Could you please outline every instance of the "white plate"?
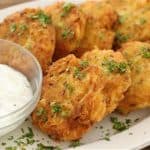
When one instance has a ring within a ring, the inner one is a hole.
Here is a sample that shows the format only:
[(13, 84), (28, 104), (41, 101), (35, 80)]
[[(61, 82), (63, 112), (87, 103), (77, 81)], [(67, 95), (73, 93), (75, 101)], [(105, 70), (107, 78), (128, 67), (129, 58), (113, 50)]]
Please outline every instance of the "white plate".
[[(138, 111), (131, 114), (125, 117), (119, 115), (114, 113), (110, 115), (113, 116), (117, 116), (119, 120), (123, 120), (124, 122), (127, 118), (132, 120), (131, 126), (129, 129), (122, 132), (118, 133), (113, 129), (112, 128), (113, 125), (110, 120), (110, 116), (109, 116), (99, 123), (94, 126), (80, 141), (80, 142), (84, 144), (76, 148), (76, 150), (110, 150), (108, 149), (115, 150), (126, 150), (139, 149), (144, 147), (148, 145), (150, 145), (150, 110), (146, 109), (144, 110)], [(42, 143), (46, 145), (57, 145), (61, 147), (62, 148), (66, 149), (70, 143), (65, 143), (61, 142), (61, 143), (53, 141), (46, 135), (42, 133), (37, 129), (33, 127), (32, 126), (30, 119), (29, 120), (24, 122), (19, 128), (5, 136), (1, 138), (0, 139), (0, 150), (4, 150), (6, 146), (2, 146), (1, 143), (7, 143), (6, 147), (8, 146), (12, 146), (16, 145), (14, 141), (16, 139), (22, 135), (21, 129), (23, 128), (26, 132), (28, 127), (32, 127), (35, 137), (33, 138), (37, 141), (32, 145), (28, 145), (25, 149), (30, 150), (36, 150), (37, 146), (38, 143)], [(0, 10), (0, 21), (1, 21), (8, 15), (16, 11), (18, 11), (28, 7), (43, 7), (53, 3), (57, 1), (58, 0), (39, 0), (41, 1), (37, 1), (26, 3), (8, 8)], [(110, 141), (102, 140), (106, 135), (108, 132), (110, 135)], [(69, 0), (76, 3), (79, 3), (84, 0)], [(10, 140), (7, 139), (12, 136), (14, 137), (14, 138)], [(134, 122), (138, 118), (140, 118), (138, 122)], [(17, 150), (21, 150), (20, 146)]]

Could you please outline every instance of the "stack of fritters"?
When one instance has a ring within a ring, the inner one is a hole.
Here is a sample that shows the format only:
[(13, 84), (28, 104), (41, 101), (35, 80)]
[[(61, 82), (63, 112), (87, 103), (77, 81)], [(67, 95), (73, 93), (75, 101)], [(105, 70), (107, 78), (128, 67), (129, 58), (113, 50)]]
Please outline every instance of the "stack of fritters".
[[(116, 109), (125, 114), (141, 108), (150, 107), (150, 44), (144, 42), (150, 42), (150, 0), (103, 0), (103, 2), (97, 1), (86, 1), (78, 6), (72, 3), (59, 2), (47, 7), (43, 9), (27, 9), (16, 13), (6, 18), (0, 25), (0, 38), (11, 40), (25, 47), (35, 55), (41, 64), (44, 74), (44, 78), (41, 98), (36, 108), (32, 114), (33, 124), (49, 135), (53, 138), (59, 140), (75, 140), (80, 138), (92, 127), (94, 123), (101, 121), (104, 117), (111, 113)], [(115, 51), (110, 49), (115, 48)], [(57, 62), (52, 62), (52, 60)]]

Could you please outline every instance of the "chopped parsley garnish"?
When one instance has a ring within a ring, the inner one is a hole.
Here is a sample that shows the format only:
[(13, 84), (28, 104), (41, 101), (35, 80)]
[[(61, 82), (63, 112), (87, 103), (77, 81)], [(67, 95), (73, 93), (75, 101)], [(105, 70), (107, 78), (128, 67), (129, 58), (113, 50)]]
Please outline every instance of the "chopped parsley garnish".
[(36, 112), (36, 115), (39, 116), (43, 115), (45, 112), (44, 108), (43, 107), (39, 107)]
[(150, 48), (148, 47), (142, 47), (141, 49), (142, 57), (146, 58), (150, 58)]
[(67, 89), (71, 95), (74, 91), (76, 89), (70, 84), (66, 82), (64, 84), (65, 89)]
[(10, 31), (11, 33), (16, 31), (17, 27), (17, 25), (15, 24), (11, 24), (10, 27)]
[(28, 30), (26, 29), (28, 28), (26, 24), (19, 24), (19, 29), (22, 31)]
[(118, 32), (116, 32), (116, 40), (120, 43), (127, 42), (128, 38), (129, 40), (129, 35), (126, 35), (122, 33)]
[(118, 131), (122, 131), (128, 129), (129, 126), (127, 126), (129, 125), (123, 122), (119, 121), (117, 117), (111, 117), (111, 121), (113, 124), (113, 129), (117, 130)]
[(137, 118), (133, 121), (136, 122), (137, 122), (141, 119)]
[(103, 139), (107, 141), (110, 141), (110, 138), (107, 136), (106, 135)]
[(16, 146), (12, 146), (10, 147), (6, 147), (5, 150), (17, 150), (17, 147)]
[(125, 22), (128, 17), (128, 15), (119, 15), (118, 21), (121, 25), (122, 24)]
[(73, 76), (77, 79), (78, 79), (82, 80), (86, 75), (84, 72), (83, 73), (79, 67), (75, 67)]
[(117, 62), (113, 60), (109, 60), (106, 58), (105, 57), (103, 64), (102, 62), (102, 66), (106, 67), (108, 71), (112, 73), (112, 72), (119, 73), (125, 73), (127, 70), (127, 65), (128, 67), (127, 63), (123, 62)]
[(4, 142), (2, 142), (1, 145), (4, 146), (7, 144)]
[(60, 150), (62, 149), (57, 146), (47, 146), (41, 143), (40, 143), (38, 144), (37, 145), (37, 149), (35, 150)]
[(62, 108), (60, 104), (56, 102), (55, 102), (51, 104), (51, 109), (52, 113), (58, 113), (62, 112)]
[(70, 30), (72, 29), (66, 28), (65, 28), (62, 33), (63, 34), (61, 34), (64, 39), (71, 38), (73, 38), (74, 35), (74, 31)]
[(146, 23), (147, 22), (145, 18), (141, 18), (135, 23), (138, 25), (142, 25)]
[(9, 140), (13, 140), (14, 138), (15, 137), (11, 136), (7, 139)]
[(45, 27), (49, 24), (51, 23), (51, 17), (47, 15), (42, 11), (40, 11), (36, 14), (31, 16), (32, 19), (35, 19), (39, 20), (39, 21), (43, 27)]
[(34, 136), (34, 134), (31, 128), (29, 126), (28, 128), (28, 132), (21, 136), (20, 139), (27, 138), (33, 138)]
[(102, 40), (103, 40), (105, 35), (103, 34), (105, 33), (100, 32), (98, 35), (99, 39)]
[(75, 140), (71, 142), (69, 146), (70, 147), (77, 147), (83, 144), (79, 142), (81, 141), (80, 140)]
[(71, 10), (74, 6), (72, 3), (66, 3), (64, 4), (62, 10), (63, 8), (63, 12), (61, 13), (61, 17), (65, 17)]
[(80, 63), (80, 67), (83, 69), (89, 66), (89, 62), (86, 60), (82, 60)]

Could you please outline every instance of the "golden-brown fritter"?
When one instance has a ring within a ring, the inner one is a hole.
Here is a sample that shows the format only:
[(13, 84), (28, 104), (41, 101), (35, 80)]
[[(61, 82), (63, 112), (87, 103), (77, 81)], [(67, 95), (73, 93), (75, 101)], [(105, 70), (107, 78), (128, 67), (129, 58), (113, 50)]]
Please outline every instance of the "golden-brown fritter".
[(7, 17), (0, 25), (0, 38), (10, 40), (19, 44), (23, 46), (29, 50), (36, 56), (40, 63), (42, 67), (43, 71), (45, 71), (50, 63), (51, 63), (53, 54), (54, 53), (55, 43), (55, 30), (53, 26), (51, 24), (51, 17), (43, 12), (42, 10), (38, 9), (26, 9), (22, 11), (15, 13), (10, 16)]
[(108, 114), (112, 112), (116, 109), (120, 102), (124, 97), (124, 93), (126, 92), (129, 87), (131, 83), (130, 72), (130, 70), (127, 64), (127, 62), (124, 58), (122, 54), (119, 52), (115, 52), (111, 50), (106, 50), (100, 51), (99, 49), (95, 49), (95, 50), (85, 53), (82, 57), (83, 60), (88, 61), (90, 65), (98, 66), (103, 72), (103, 75), (106, 79), (106, 85), (104, 89), (104, 92), (107, 98), (106, 101), (107, 107), (106, 114)]
[(118, 22), (115, 28), (116, 34), (116, 39), (115, 37), (116, 44), (115, 42), (116, 47), (120, 47), (122, 43), (123, 43), (131, 41), (141, 41), (145, 42), (146, 41), (150, 41), (150, 36), (149, 32), (150, 28), (150, 1), (141, 1), (135, 0), (137, 1), (132, 1), (133, 4), (128, 3), (128, 7), (127, 9), (119, 10), (118, 14), (119, 16)]
[(96, 45), (99, 49), (111, 49), (114, 40), (115, 34), (112, 30), (113, 26), (117, 19), (117, 15), (113, 8), (112, 9), (111, 5), (100, 2), (92, 1), (88, 1), (84, 3), (80, 5), (80, 7), (83, 12), (86, 16), (87, 18), (87, 22), (85, 32), (85, 34), (82, 41), (81, 40), (80, 45), (75, 54), (78, 56), (81, 56), (84, 52), (92, 50)]
[(54, 25), (56, 29), (56, 44), (55, 59), (62, 57), (70, 53), (76, 49), (79, 45), (80, 42), (83, 37), (85, 29), (86, 19), (85, 15), (83, 14), (75, 4), (70, 3), (58, 2), (53, 5), (46, 8), (45, 11), (48, 13), (52, 15), (52, 20)]
[(130, 64), (131, 72), (131, 78), (132, 82), (131, 86), (127, 92), (126, 92), (124, 100), (121, 102), (118, 108), (119, 111), (125, 114), (126, 114), (132, 111), (143, 108), (150, 107), (150, 44), (141, 42), (130, 42), (123, 45), (122, 46), (120, 50)]
[(96, 122), (100, 121), (104, 116), (106, 112), (106, 108), (105, 97), (103, 93), (103, 89), (105, 85), (105, 81), (102, 76), (99, 67), (89, 66), (87, 62), (79, 60), (73, 55), (69, 55), (57, 61), (50, 66), (47, 74), (44, 78), (43, 88), (42, 95), (41, 99), (32, 115), (33, 123), (37, 126), (43, 131), (50, 135), (53, 138), (59, 140), (75, 140), (81, 138), (86, 131)]

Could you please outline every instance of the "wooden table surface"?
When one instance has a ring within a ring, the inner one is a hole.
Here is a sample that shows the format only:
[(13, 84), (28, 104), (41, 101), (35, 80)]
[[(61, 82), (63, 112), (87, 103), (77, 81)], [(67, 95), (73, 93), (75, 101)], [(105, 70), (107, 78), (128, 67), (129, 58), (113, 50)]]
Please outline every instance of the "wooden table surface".
[[(32, 0), (0, 0), (0, 9), (8, 7), (12, 5), (13, 5), (25, 2), (34, 1)], [(142, 149), (145, 150), (150, 150), (150, 147), (146, 147), (148, 148)]]
[(12, 5), (13, 5), (25, 2), (34, 1), (32, 0), (0, 0), (0, 9), (11, 6)]

